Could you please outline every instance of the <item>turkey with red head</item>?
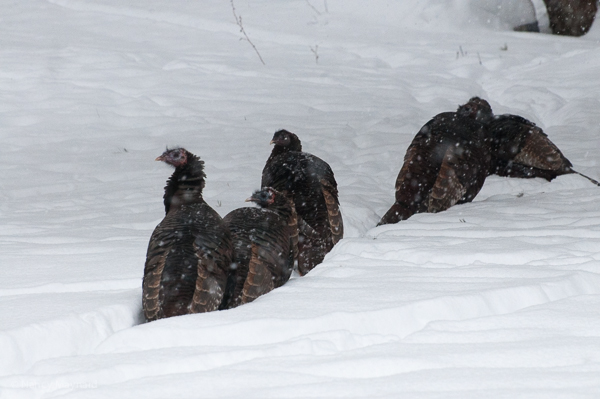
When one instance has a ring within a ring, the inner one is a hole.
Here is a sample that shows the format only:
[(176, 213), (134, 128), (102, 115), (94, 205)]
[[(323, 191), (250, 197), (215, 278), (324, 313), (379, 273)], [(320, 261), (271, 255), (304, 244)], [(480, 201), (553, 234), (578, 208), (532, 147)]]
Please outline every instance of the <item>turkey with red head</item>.
[(261, 186), (266, 187), (270, 186), (281, 192), (286, 192), (293, 201), (298, 217), (299, 239), (298, 245), (299, 249), (298, 270), (302, 276), (322, 262), (325, 256), (343, 236), (343, 221), (339, 206), (337, 184), (331, 167), (323, 160), (311, 154), (303, 152), (301, 142), (297, 135), (286, 130), (280, 130), (275, 133), (271, 142), (275, 146), (263, 169)]
[(391, 224), (407, 219), (414, 214), (425, 212), (434, 213), (446, 210), (456, 204), (471, 202), (479, 192), (487, 176), (490, 165), (490, 155), (489, 144), (483, 124), (474, 119), (455, 112), (445, 112), (437, 115), (422, 127), (408, 147), (403, 164), (396, 181), (395, 202), (377, 225)]
[(581, 175), (595, 184), (600, 185), (597, 181), (574, 170), (571, 163), (541, 129), (532, 122), (519, 116), (509, 114), (494, 116), (488, 102), (478, 97), (474, 97), (466, 104), (460, 107), (458, 112), (482, 123), (486, 126), (491, 142), (492, 165), (490, 169), (490, 174), (512, 177), (525, 178), (541, 177), (549, 181), (560, 175), (573, 173)]
[(217, 310), (222, 301), (232, 254), (231, 236), (219, 215), (203, 200), (202, 193), (205, 183), (204, 162), (183, 148), (177, 148), (166, 151), (155, 159), (175, 167), (175, 171), (168, 180), (165, 189), (164, 202), (166, 215), (152, 233), (147, 252), (143, 283), (143, 310), (147, 321), (180, 315)]
[(242, 208), (234, 210), (224, 217), (223, 222), (231, 230), (233, 246), (232, 268), (228, 277), (226, 293), (221, 309), (232, 308), (250, 302), (276, 288), (280, 287), (288, 281), (298, 257), (298, 238), (297, 217), (293, 204), (286, 195), (268, 187), (256, 192), (245, 201), (255, 202), (260, 208)]

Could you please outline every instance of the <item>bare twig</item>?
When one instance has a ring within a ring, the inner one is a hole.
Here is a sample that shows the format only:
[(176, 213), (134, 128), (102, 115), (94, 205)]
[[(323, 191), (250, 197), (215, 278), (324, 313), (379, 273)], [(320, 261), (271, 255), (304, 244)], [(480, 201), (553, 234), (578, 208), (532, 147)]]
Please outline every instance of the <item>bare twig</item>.
[(315, 48), (310, 47), (311, 50), (315, 56), (315, 60), (318, 65), (319, 54), (318, 56), (318, 45), (315, 45)]
[(310, 0), (306, 0), (306, 2), (310, 8), (312, 8), (317, 15), (321, 15), (321, 12), (318, 11), (309, 1)]
[(231, 4), (234, 17), (236, 21), (236, 23), (240, 28), (240, 32), (245, 36), (245, 40), (250, 44), (255, 51), (263, 65), (265, 65), (265, 63), (262, 57), (256, 47), (250, 39), (245, 31), (245, 30), (242, 23), (242, 18), (240, 15), (238, 18), (236, 11), (233, 0), (231, 0)]

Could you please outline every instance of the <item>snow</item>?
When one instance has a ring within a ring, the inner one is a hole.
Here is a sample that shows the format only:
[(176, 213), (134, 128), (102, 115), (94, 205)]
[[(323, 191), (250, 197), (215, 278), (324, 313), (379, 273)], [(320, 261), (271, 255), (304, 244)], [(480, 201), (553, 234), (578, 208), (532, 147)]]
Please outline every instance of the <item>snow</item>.
[[(561, 176), (552, 182), (490, 177), (473, 203), (456, 206), (440, 214), (419, 214), (396, 225), (373, 227), (393, 202), (394, 182), (408, 145), (421, 126), (437, 113), (451, 111), (474, 95), (486, 97), (496, 113), (517, 113), (539, 124), (580, 172), (598, 180), (600, 105), (600, 26), (581, 38), (512, 32), (502, 20), (468, 0), (364, 0), (235, 0), (236, 13), (264, 61), (264, 66), (237, 26), (229, 1), (199, 1), (36, 0), (25, 2), (1, 1), (0, 39), (0, 171), (0, 398), (399, 398), (597, 398), (600, 391), (600, 213), (598, 188), (578, 175)], [(162, 189), (172, 170), (154, 160), (168, 146), (182, 145), (206, 161), (206, 201), (224, 216), (258, 188), (272, 133), (282, 127), (299, 134), (305, 150), (328, 161), (337, 175), (346, 236), (316, 269), (253, 302), (235, 309), (142, 323), (141, 282), (148, 238), (163, 216)]]

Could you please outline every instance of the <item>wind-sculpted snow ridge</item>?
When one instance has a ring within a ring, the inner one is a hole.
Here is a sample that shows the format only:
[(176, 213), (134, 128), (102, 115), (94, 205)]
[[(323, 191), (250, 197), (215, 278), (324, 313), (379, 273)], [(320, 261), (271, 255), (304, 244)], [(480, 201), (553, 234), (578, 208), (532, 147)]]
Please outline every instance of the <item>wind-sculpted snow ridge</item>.
[[(38, 362), (51, 358), (79, 355), (90, 352), (93, 348), (115, 332), (139, 323), (142, 319), (139, 313), (139, 306), (135, 297), (128, 291), (110, 295), (113, 303), (129, 299), (129, 305), (110, 305), (102, 307), (93, 312), (82, 312), (75, 314), (60, 316), (56, 314), (50, 320), (42, 321), (43, 317), (38, 317), (39, 322), (11, 329), (0, 331), (0, 346), (3, 350), (0, 362), (0, 376), (19, 374), (25, 372)], [(50, 300), (57, 306), (74, 301), (89, 301), (104, 302), (98, 295), (84, 295), (60, 297), (49, 296), (45, 300)], [(11, 311), (5, 312), (5, 316), (12, 316)], [(139, 294), (139, 290), (135, 290), (135, 294)], [(32, 305), (39, 302), (34, 300)]]
[[(464, 283), (472, 277), (465, 273), (459, 273), (451, 278), (439, 276), (439, 280), (452, 282), (456, 287), (448, 293), (443, 293), (441, 284), (437, 284), (440, 291), (435, 295), (406, 290), (415, 298), (386, 302), (384, 297), (379, 306), (366, 300), (372, 306), (344, 311), (330, 309), (318, 312), (314, 315), (295, 318), (281, 314), (263, 319), (255, 317), (256, 308), (250, 320), (243, 314), (220, 315), (218, 321), (200, 319), (188, 322), (178, 328), (178, 323), (168, 323), (162, 326), (155, 325), (151, 327), (130, 329), (111, 337), (98, 348), (98, 353), (116, 353), (155, 349), (167, 347), (194, 346), (214, 347), (268, 345), (331, 332), (343, 331), (349, 333), (348, 337), (356, 337), (363, 343), (346, 346), (346, 341), (331, 340), (343, 350), (377, 344), (380, 340), (400, 339), (421, 329), (431, 321), (440, 320), (461, 320), (510, 313), (524, 308), (578, 295), (600, 294), (600, 278), (592, 273), (579, 272), (553, 276), (544, 279), (537, 276), (536, 282), (530, 285), (510, 286), (510, 279), (496, 277), (494, 283), (485, 282), (478, 285), (472, 282)], [(289, 295), (277, 299), (293, 308), (293, 293), (281, 293)], [(405, 281), (410, 281), (416, 286), (424, 286), (422, 282), (406, 273)], [(345, 294), (352, 290), (338, 287), (337, 294)], [(463, 294), (465, 285), (470, 285), (474, 291)], [(344, 302), (332, 300), (338, 306)], [(202, 335), (202, 342), (198, 342), (198, 334)], [(319, 299), (328, 300), (328, 294)]]
[[(270, 294), (272, 301), (255, 300), (255, 306), (241, 307), (231, 311), (166, 319), (117, 332), (97, 348), (79, 349), (66, 358), (36, 362), (26, 376), (0, 379), (3, 387), (24, 386), (39, 394), (54, 387), (74, 387), (78, 392), (71, 397), (92, 397), (122, 390), (123, 397), (133, 392), (144, 392), (147, 381), (173, 378), (177, 381), (185, 381), (191, 378), (212, 379), (211, 387), (221, 386), (230, 373), (221, 374), (223, 369), (243, 371), (244, 380), (255, 374), (249, 370), (283, 367), (274, 374), (288, 382), (296, 378), (286, 372), (295, 363), (301, 380), (313, 378), (335, 386), (335, 379), (399, 377), (416, 372), (433, 375), (444, 364), (458, 363), (456, 371), (480, 361), (477, 353), (468, 351), (464, 358), (459, 356), (461, 344), (480, 342), (488, 352), (496, 345), (509, 352), (521, 350), (525, 344), (520, 342), (535, 336), (538, 326), (532, 325), (523, 331), (518, 318), (495, 322), (493, 316), (516, 315), (521, 310), (584, 294), (600, 294), (600, 278), (590, 273), (577, 273), (545, 279), (534, 276), (519, 276), (534, 281), (531, 285), (511, 286), (507, 278), (482, 278), (479, 284), (473, 283), (473, 277), (463, 272), (450, 279), (403, 271), (405, 284), (395, 287), (411, 299), (401, 304), (382, 303), (377, 310), (365, 310), (376, 305), (366, 297), (367, 305), (357, 305), (347, 311), (332, 311), (339, 304), (333, 300), (327, 311), (320, 310), (321, 315), (296, 315), (295, 302), (303, 296), (299, 289), (300, 279), (295, 279), (289, 290), (283, 288)], [(327, 284), (338, 287), (337, 296), (352, 292), (352, 287), (363, 280), (358, 273), (340, 275), (335, 254), (331, 262), (323, 264), (308, 284), (311, 296), (316, 295), (318, 300), (325, 300), (334, 294), (322, 289)], [(465, 320), (483, 320), (467, 322), (467, 335), (453, 338), (452, 328), (463, 331), (458, 322)], [(433, 342), (443, 361), (436, 361), (431, 346)], [(527, 351), (539, 357), (541, 348), (533, 348), (528, 344)], [(546, 340), (559, 333), (546, 329), (543, 335)], [(445, 295), (441, 294), (446, 283), (452, 283), (453, 289)], [(372, 292), (368, 280), (364, 292)], [(409, 347), (424, 352), (417, 356)], [(173, 392), (183, 393), (176, 383)], [(519, 364), (517, 359), (504, 365)], [(372, 264), (371, 269), (386, 269)], [(428, 293), (418, 291), (429, 286)], [(441, 291), (432, 296), (433, 288)], [(85, 332), (71, 331), (76, 336)], [(284, 305), (289, 311), (281, 312)]]
[(39, 286), (16, 288), (12, 289), (8, 288), (0, 290), (0, 297), (6, 296), (29, 295), (53, 293), (83, 292), (108, 291), (122, 289), (128, 289), (139, 288), (139, 279), (127, 279), (125, 280), (112, 280), (88, 282), (66, 284), (62, 283), (52, 283)]

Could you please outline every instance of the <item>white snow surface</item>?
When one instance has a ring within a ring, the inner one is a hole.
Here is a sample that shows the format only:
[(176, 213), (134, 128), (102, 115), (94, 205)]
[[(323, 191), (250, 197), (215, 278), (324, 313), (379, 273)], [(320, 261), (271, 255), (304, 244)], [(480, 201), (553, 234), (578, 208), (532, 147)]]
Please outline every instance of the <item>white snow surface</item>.
[[(465, 0), (235, 0), (235, 10), (264, 64), (236, 25), (230, 1), (0, 0), (0, 54), (0, 398), (574, 398), (600, 398), (600, 189), (578, 175), (564, 175), (552, 181), (489, 177), (475, 201), (438, 214), (420, 214), (398, 224), (374, 227), (393, 201), (395, 180), (407, 147), (419, 128), (438, 112), (451, 111), (475, 94), (487, 98), (496, 113), (517, 113), (539, 124), (580, 172), (599, 179), (600, 121), (600, 27), (581, 38), (512, 32), (500, 19)], [(346, 236), (306, 277), (295, 276), (284, 286), (240, 308), (142, 323), (141, 284), (147, 243), (154, 226), (163, 218), (162, 189), (172, 169), (154, 160), (168, 146), (183, 146), (206, 161), (206, 201), (224, 216), (258, 188), (272, 133), (284, 127), (302, 138), (304, 150), (329, 161), (337, 177)]]

